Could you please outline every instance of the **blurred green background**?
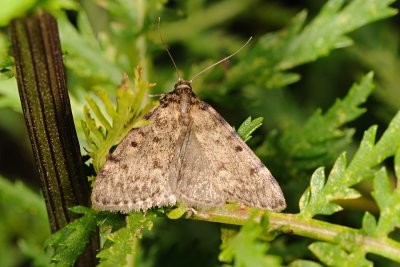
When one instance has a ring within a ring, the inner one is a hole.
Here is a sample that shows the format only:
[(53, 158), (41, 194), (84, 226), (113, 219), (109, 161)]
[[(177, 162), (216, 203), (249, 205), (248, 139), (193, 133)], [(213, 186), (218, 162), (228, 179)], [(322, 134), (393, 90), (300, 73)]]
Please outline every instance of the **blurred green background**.
[[(82, 148), (85, 144), (79, 122), (85, 102), (84, 96), (97, 88), (105, 89), (112, 95), (124, 72), (132, 75), (134, 67), (140, 65), (144, 68), (145, 79), (158, 84), (151, 93), (169, 92), (177, 80), (175, 70), (159, 39), (157, 31), (157, 18), (161, 16), (161, 32), (181, 72), (187, 80), (206, 66), (233, 52), (245, 43), (251, 35), (254, 39), (238, 56), (206, 73), (194, 82), (193, 89), (200, 98), (214, 106), (226, 120), (237, 128), (248, 116), (264, 118), (263, 127), (256, 131), (248, 144), (258, 152), (282, 187), (289, 205), (287, 212), (298, 212), (297, 203), (300, 195), (304, 190), (314, 169), (310, 168), (297, 173), (298, 177), (282, 168), (286, 164), (275, 164), (268, 153), (260, 149), (266, 135), (274, 131), (278, 135), (295, 125), (301, 125), (317, 108), (328, 109), (336, 99), (344, 97), (353, 83), (359, 81), (360, 77), (371, 70), (375, 73), (376, 88), (365, 104), (367, 112), (347, 126), (355, 128), (354, 138), (343, 149), (351, 153), (358, 144), (364, 131), (373, 124), (378, 124), (382, 132), (400, 107), (399, 42), (399, 19), (398, 15), (364, 26), (350, 33), (354, 45), (331, 51), (325, 56), (320, 56), (314, 61), (296, 65), (291, 71), (302, 76), (298, 81), (277, 86), (270, 86), (264, 81), (259, 81), (258, 74), (232, 77), (237, 72), (247, 72), (255, 67), (246, 64), (251, 56), (259, 57), (257, 45), (258, 40), (267, 34), (287, 27), (298, 13), (304, 10), (308, 12), (306, 23), (311, 22), (326, 2), (317, 0), (301, 1), (232, 0), (220, 1), (192, 0), (110, 1), (81, 0), (79, 10), (70, 10), (64, 14), (58, 11), (59, 26), (67, 71), (72, 107)], [(42, 244), (49, 233), (43, 204), (39, 195), (39, 182), (19, 102), (15, 80), (6, 78), (10, 73), (10, 68), (2, 68), (0, 86), (0, 176), (5, 177), (0, 194), (0, 266), (45, 266), (48, 255), (42, 252)], [(218, 225), (199, 222), (159, 220), (154, 230), (144, 238), (138, 261), (144, 266), (217, 266), (220, 241)], [(306, 246), (310, 240), (296, 237), (283, 236), (274, 241), (272, 252), (281, 255), (285, 262), (298, 258), (312, 258)], [(358, 228), (362, 214), (366, 209), (376, 213), (376, 207), (369, 202), (368, 195), (364, 199), (347, 204), (347, 209), (326, 220)], [(7, 27), (2, 27), (1, 43), (7, 48), (9, 35)], [(332, 159), (319, 162), (329, 168), (341, 151), (334, 154)], [(386, 260), (373, 258), (379, 266), (391, 266)], [(400, 3), (396, 2), (391, 6), (398, 8)], [(18, 181), (18, 186), (6, 181)]]

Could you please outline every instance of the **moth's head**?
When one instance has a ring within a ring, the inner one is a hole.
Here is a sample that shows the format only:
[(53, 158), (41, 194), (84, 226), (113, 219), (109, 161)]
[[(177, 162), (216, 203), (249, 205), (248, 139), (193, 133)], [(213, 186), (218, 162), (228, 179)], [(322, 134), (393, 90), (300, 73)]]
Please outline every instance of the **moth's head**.
[(180, 79), (179, 80), (175, 85), (175, 90), (178, 91), (192, 91), (191, 82), (191, 81)]

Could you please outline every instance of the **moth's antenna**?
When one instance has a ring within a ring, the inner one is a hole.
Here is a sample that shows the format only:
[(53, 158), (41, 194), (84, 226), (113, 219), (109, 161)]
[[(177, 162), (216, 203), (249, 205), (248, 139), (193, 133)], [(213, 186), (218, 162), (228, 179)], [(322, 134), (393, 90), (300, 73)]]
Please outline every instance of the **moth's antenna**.
[(188, 81), (191, 83), (192, 83), (192, 81), (200, 75), (217, 65), (227, 60), (232, 57), (238, 53), (245, 47), (249, 44), (252, 39), (252, 37), (250, 37), (246, 43), (235, 52), (232, 54), (226, 57), (211, 65), (207, 67), (198, 73)]
[(173, 58), (164, 41), (160, 28), (160, 22), (161, 18), (159, 16), (158, 19), (158, 31), (160, 36), (161, 42), (169, 56), (175, 68), (178, 78), (179, 81), (183, 80), (182, 79), (182, 78), (180, 74), (176, 64)]

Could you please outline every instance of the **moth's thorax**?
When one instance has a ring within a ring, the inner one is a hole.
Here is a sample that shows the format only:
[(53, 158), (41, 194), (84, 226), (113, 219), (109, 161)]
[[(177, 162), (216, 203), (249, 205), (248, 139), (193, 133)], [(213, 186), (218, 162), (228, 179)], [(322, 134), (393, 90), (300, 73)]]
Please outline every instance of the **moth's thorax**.
[(192, 100), (195, 96), (195, 95), (192, 90), (191, 83), (188, 81), (184, 80), (180, 80), (176, 85), (175, 83), (175, 88), (173, 92), (172, 93), (177, 95), (179, 100), (179, 106), (180, 112), (184, 113), (188, 113), (190, 110)]

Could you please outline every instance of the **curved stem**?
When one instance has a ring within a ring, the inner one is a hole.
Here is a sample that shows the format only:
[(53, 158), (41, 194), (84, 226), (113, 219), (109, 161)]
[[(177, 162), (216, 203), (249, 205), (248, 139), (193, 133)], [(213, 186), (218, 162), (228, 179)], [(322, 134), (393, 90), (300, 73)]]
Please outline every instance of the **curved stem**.
[[(285, 232), (318, 240), (334, 243), (338, 243), (337, 235), (346, 232), (351, 232), (355, 237), (356, 243), (360, 244), (367, 253), (377, 254), (400, 263), (400, 243), (388, 238), (377, 238), (364, 234), (361, 230), (325, 222), (319, 220), (301, 217), (300, 215), (296, 214), (277, 213), (265, 211), (267, 215), (269, 219), (269, 226), (276, 229), (284, 229)], [(197, 211), (187, 217), (190, 219), (236, 225), (242, 225), (248, 220), (250, 216), (255, 210), (248, 208), (240, 208), (228, 205), (222, 208), (215, 208), (202, 211)], [(264, 211), (261, 211), (257, 217), (258, 221), (263, 216)]]

